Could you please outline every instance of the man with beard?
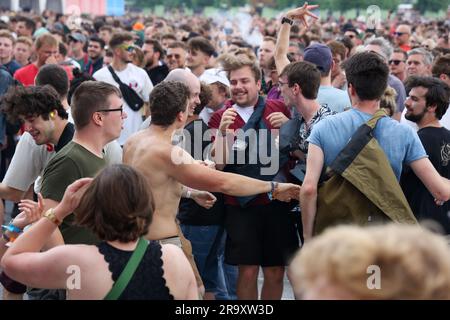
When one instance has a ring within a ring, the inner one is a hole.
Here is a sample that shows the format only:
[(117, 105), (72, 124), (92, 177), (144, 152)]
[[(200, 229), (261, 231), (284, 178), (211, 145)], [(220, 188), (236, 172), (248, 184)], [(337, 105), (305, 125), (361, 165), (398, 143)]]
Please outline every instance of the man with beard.
[[(132, 59), (131, 55), (134, 49), (133, 36), (129, 33), (115, 33), (108, 44), (113, 53), (113, 60), (111, 64), (113, 71), (117, 76), (121, 82), (133, 89), (144, 102), (144, 106), (139, 110), (135, 111), (124, 101), (124, 110), (128, 116), (124, 124), (124, 127), (118, 141), (120, 145), (124, 145), (125, 141), (134, 133), (138, 131), (143, 121), (143, 111), (148, 111), (148, 102), (150, 93), (153, 87), (153, 85), (145, 70), (130, 63)], [(119, 88), (119, 84), (114, 79), (110, 70), (105, 66), (92, 76), (98, 81), (102, 81), (113, 85)]]
[[(237, 295), (239, 299), (258, 299), (257, 279), (260, 266), (265, 276), (260, 299), (280, 299), (283, 291), (283, 279), (285, 268), (291, 255), (298, 247), (298, 240), (294, 224), (289, 215), (291, 207), (283, 203), (273, 201), (265, 194), (259, 194), (255, 197), (225, 196), (226, 219), (225, 226), (228, 235), (226, 243), (225, 256), (226, 263), (238, 266), (239, 272), (237, 287)], [(270, 135), (275, 128), (273, 114), (283, 114), (285, 118), (290, 118), (290, 113), (284, 103), (278, 100), (265, 99), (258, 94), (261, 88), (261, 70), (256, 62), (246, 57), (229, 56), (223, 63), (224, 69), (228, 74), (232, 98), (224, 107), (213, 114), (209, 123), (210, 128), (217, 129), (214, 145), (213, 156), (218, 168), (250, 177), (264, 180), (271, 179), (272, 174), (277, 174), (280, 170), (279, 162), (275, 164), (276, 150), (271, 149), (269, 165), (275, 168), (274, 172), (265, 174), (261, 158), (251, 161), (249, 156), (242, 162), (242, 154), (261, 154), (264, 138), (271, 139)], [(242, 133), (255, 139), (260, 143), (253, 143), (238, 137)], [(257, 150), (251, 150), (256, 146)]]
[(152, 82), (155, 86), (164, 80), (169, 73), (169, 69), (167, 65), (163, 62), (164, 56), (164, 50), (158, 41), (154, 39), (146, 39), (142, 48), (143, 53), (145, 58), (146, 64), (145, 70), (146, 70)]
[[(379, 102), (387, 86), (389, 69), (382, 56), (372, 52), (362, 52), (352, 56), (344, 65), (349, 85), (348, 91), (352, 102), (353, 108), (346, 112), (326, 118), (318, 123), (313, 129), (308, 139), (309, 144), (305, 179), (300, 193), (304, 238), (306, 242), (312, 237), (317, 210), (318, 184), (324, 166), (330, 166), (347, 144), (358, 128), (369, 120), (380, 109)], [(386, 116), (379, 120), (373, 132), (374, 136), (383, 150), (397, 179), (400, 179), (403, 164), (408, 164), (430, 192), (437, 204), (441, 205), (450, 199), (450, 180), (442, 178), (428, 159), (425, 151), (416, 133), (412, 128), (400, 124), (396, 121)]]
[[(440, 120), (447, 110), (450, 97), (450, 87), (445, 83), (438, 79), (430, 77), (410, 77), (406, 83), (409, 95), (405, 102), (406, 111), (405, 118), (417, 124), (419, 128), (418, 135), (431, 162), (442, 177), (450, 178), (450, 131), (440, 125)], [(450, 203), (446, 202), (443, 206), (437, 206), (432, 195), (428, 191), (424, 185), (409, 167), (405, 167), (402, 175), (401, 182), (403, 190), (413, 212), (418, 220), (430, 219), (435, 221), (440, 224), (446, 234), (450, 234), (450, 218), (447, 213), (450, 209)]]
[(103, 58), (105, 45), (105, 41), (96, 36), (92, 36), (89, 40), (88, 47), (88, 52), (89, 60), (85, 67), (85, 71), (91, 76), (103, 67)]

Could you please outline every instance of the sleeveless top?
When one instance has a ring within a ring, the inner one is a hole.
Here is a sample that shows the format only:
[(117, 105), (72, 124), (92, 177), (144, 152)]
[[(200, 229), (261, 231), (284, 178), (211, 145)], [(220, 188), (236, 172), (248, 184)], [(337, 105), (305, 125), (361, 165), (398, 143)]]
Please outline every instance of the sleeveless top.
[[(170, 293), (165, 281), (162, 268), (163, 262), (161, 258), (162, 255), (161, 246), (158, 242), (151, 241), (148, 246), (143, 258), (125, 289), (122, 293), (118, 300), (173, 300), (174, 298)], [(109, 266), (113, 281), (116, 282), (126, 265), (132, 254), (132, 251), (123, 251), (112, 246), (105, 242), (101, 242), (97, 246), (100, 252)]]

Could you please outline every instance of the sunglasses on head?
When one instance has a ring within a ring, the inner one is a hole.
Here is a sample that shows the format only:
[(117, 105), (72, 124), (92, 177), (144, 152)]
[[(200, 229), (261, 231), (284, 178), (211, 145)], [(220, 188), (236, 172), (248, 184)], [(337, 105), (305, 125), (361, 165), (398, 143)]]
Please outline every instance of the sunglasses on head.
[(393, 64), (397, 66), (401, 63), (406, 61), (400, 60), (389, 60), (389, 64)]

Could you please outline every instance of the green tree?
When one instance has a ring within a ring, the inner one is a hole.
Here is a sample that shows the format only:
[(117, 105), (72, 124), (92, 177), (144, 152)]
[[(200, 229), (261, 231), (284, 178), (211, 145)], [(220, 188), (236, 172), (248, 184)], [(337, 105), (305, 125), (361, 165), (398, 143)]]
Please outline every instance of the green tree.
[(422, 13), (426, 11), (430, 11), (437, 12), (441, 10), (446, 10), (449, 5), (450, 1), (448, 0), (417, 0), (415, 7), (418, 10)]

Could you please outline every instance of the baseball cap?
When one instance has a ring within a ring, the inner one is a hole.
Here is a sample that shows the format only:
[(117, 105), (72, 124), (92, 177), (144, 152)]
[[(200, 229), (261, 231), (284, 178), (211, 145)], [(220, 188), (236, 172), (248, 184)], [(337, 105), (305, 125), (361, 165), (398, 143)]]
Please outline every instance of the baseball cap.
[(304, 61), (310, 62), (316, 65), (319, 70), (320, 70), (322, 74), (326, 74), (330, 71), (332, 63), (332, 53), (330, 49), (327, 45), (318, 43), (308, 46), (304, 51)]
[(136, 22), (133, 26), (133, 28), (132, 26), (133, 31), (141, 31), (145, 29), (145, 25), (140, 22)]
[(212, 68), (204, 71), (204, 72), (199, 78), (200, 81), (204, 82), (209, 85), (214, 83), (219, 82), (228, 87), (230, 87), (230, 83), (227, 77), (226, 72), (220, 69), (216, 68)]
[(86, 36), (85, 36), (81, 33), (80, 33), (76, 32), (78, 33), (73, 33), (69, 35), (69, 39), (72, 39), (79, 42), (85, 43), (87, 40)]

